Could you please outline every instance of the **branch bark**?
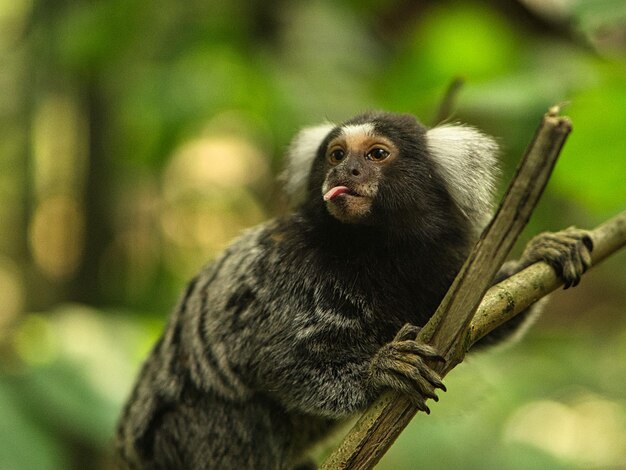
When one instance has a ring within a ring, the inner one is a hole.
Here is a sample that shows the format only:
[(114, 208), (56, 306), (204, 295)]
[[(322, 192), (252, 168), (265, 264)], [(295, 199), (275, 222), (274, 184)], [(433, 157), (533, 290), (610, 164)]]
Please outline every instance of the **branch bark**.
[[(433, 368), (443, 376), (456, 365), (462, 361), (468, 346), (467, 339), (472, 317), (491, 282), (527, 222), (543, 191), (567, 136), (571, 130), (571, 122), (566, 118), (558, 117), (558, 108), (553, 108), (544, 117), (511, 183), (496, 215), (470, 254), (435, 314), (420, 332), (418, 339), (434, 346), (446, 360), (445, 364), (433, 364)], [(363, 469), (372, 468), (390, 447), (418, 410), (407, 396), (391, 391), (384, 394), (369, 407), (345, 438), (341, 445), (323, 464), (321, 468)]]

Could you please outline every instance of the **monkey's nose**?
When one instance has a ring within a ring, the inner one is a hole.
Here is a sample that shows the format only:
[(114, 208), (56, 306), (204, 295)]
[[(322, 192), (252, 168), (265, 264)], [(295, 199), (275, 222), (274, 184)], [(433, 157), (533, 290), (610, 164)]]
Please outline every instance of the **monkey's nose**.
[(356, 177), (358, 177), (360, 175), (360, 171), (358, 169), (354, 168), (351, 170), (351, 174)]

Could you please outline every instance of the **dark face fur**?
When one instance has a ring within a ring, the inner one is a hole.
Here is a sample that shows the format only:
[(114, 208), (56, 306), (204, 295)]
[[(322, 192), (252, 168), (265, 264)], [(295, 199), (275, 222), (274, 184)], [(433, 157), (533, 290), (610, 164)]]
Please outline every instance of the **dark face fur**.
[(438, 177), (432, 169), (433, 165), (426, 150), (425, 129), (413, 116), (388, 113), (367, 113), (349, 120), (333, 129), (321, 144), (314, 164), (310, 182), (310, 197), (323, 201), (328, 212), (340, 222), (350, 224), (379, 225), (398, 220), (398, 216), (428, 215), (432, 211), (446, 205), (449, 199), (441, 184), (437, 184)]

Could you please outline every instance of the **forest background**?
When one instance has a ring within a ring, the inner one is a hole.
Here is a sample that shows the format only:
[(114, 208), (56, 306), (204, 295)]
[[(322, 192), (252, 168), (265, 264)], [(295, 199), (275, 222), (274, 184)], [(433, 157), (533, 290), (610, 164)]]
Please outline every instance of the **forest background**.
[[(626, 3), (619, 0), (482, 1), (324, 0), (308, 1), (176, 0), (0, 0), (0, 469), (112, 468), (111, 443), (116, 421), (137, 369), (156, 339), (184, 284), (242, 230), (288, 210), (277, 180), (289, 140), (300, 127), (326, 120), (339, 121), (370, 108), (413, 113), (430, 125), (448, 84), (457, 76), (466, 80), (451, 120), (469, 123), (497, 137), (503, 149), (502, 192), (542, 115), (551, 105), (561, 102), (574, 127), (546, 191), (516, 251), (535, 233), (576, 225), (588, 229), (626, 208)], [(445, 380), (448, 389), (429, 417), (418, 416), (382, 461), (379, 468), (549, 469), (626, 468), (626, 255), (623, 251), (587, 274), (577, 289), (554, 293), (544, 315), (520, 344), (471, 357)]]

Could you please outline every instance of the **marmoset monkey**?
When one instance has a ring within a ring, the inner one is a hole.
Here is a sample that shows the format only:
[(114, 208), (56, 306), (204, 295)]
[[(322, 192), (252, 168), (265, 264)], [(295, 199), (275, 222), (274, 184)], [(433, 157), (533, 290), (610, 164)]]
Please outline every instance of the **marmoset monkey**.
[[(338, 125), (328, 124), (302, 130), (290, 146), (285, 186), (298, 208), (291, 214), (248, 230), (189, 283), (163, 334), (142, 369), (119, 425), (117, 443), (122, 462), (130, 468), (215, 469), (290, 469), (311, 466), (305, 451), (338, 423), (367, 407), (384, 389), (391, 388), (407, 393), (427, 412), (426, 399), (436, 399), (435, 389), (445, 389), (439, 377), (426, 363), (439, 358), (434, 348), (414, 341), (417, 331), (433, 314), (492, 213), (492, 197), (497, 169), (497, 146), (495, 141), (472, 127), (448, 125), (428, 129), (410, 115), (370, 111)], [(553, 265), (568, 286), (575, 285), (590, 264), (591, 239), (585, 231), (572, 229), (554, 234), (543, 234), (533, 240), (518, 262), (509, 262), (498, 277), (503, 278), (541, 259)], [(520, 315), (485, 338), (485, 343), (508, 336), (528, 315)]]

